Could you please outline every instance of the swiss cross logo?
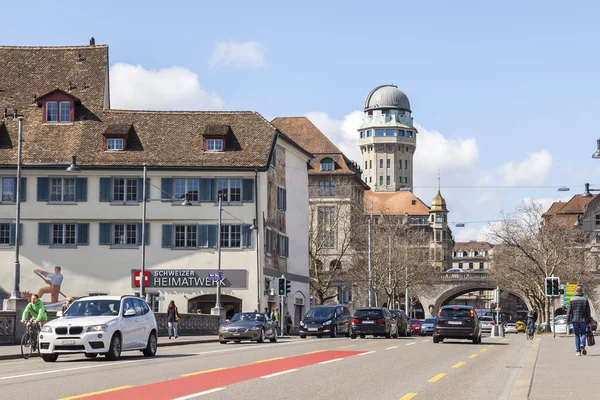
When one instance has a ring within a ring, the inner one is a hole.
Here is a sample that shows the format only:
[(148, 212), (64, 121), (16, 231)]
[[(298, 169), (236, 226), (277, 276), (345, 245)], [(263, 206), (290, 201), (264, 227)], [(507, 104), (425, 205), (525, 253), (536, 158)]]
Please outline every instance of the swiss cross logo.
[[(141, 271), (134, 271), (134, 287), (140, 287), (141, 275)], [(148, 286), (149, 282), (149, 273), (148, 271), (144, 271), (144, 286)]]

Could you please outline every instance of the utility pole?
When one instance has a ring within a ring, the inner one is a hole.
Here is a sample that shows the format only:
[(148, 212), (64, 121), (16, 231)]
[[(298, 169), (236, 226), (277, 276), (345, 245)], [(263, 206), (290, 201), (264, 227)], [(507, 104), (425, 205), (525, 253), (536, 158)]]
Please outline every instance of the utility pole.
[(146, 233), (147, 203), (147, 195), (146, 191), (147, 183), (147, 168), (144, 163), (143, 170), (143, 177), (142, 200), (142, 217), (141, 232), (142, 242), (141, 263), (140, 286), (140, 297), (146, 301), (145, 284), (146, 250), (145, 239)]
[(372, 221), (373, 202), (371, 199), (370, 206), (370, 216), (368, 220), (368, 307), (372, 307), (373, 296), (372, 283), (372, 245), (371, 241), (372, 241), (371, 237)]
[(388, 303), (389, 305), (389, 309), (393, 309), (394, 295), (392, 283), (392, 278), (391, 257), (391, 235), (388, 234), (388, 283), (390, 290), (390, 298)]

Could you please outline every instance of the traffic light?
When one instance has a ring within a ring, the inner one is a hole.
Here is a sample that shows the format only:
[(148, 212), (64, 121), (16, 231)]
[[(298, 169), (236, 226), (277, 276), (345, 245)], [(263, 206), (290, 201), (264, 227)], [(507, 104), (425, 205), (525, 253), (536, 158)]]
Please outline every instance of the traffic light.
[(560, 278), (556, 277), (554, 277), (552, 281), (552, 295), (555, 296), (559, 296), (560, 294)]
[(552, 277), (546, 277), (546, 296), (552, 296)]
[(284, 296), (286, 293), (286, 279), (284, 278), (278, 278), (278, 293), (280, 296)]
[(286, 281), (285, 285), (286, 289), (286, 294), (289, 294), (291, 290), (291, 282), (290, 282), (286, 280), (285, 283)]

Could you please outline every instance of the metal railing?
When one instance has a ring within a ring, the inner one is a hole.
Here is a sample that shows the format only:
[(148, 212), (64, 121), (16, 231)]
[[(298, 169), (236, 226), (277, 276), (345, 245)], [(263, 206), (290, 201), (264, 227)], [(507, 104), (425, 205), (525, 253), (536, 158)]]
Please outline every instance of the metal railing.
[(482, 280), (489, 279), (489, 273), (469, 272), (463, 272), (461, 273), (444, 273), (440, 274), (440, 279), (443, 280)]

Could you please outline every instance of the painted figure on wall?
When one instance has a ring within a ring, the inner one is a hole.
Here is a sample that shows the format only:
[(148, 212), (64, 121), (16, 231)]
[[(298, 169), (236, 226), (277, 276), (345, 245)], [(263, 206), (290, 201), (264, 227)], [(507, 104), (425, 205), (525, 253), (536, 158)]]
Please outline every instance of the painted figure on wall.
[(63, 276), (61, 273), (61, 266), (54, 266), (54, 272), (49, 272), (39, 269), (35, 269), (34, 272), (35, 273), (42, 277), (49, 286), (40, 288), (37, 294), (40, 299), (41, 299), (44, 293), (50, 293), (51, 303), (57, 303), (60, 291), (61, 286), (63, 281)]

